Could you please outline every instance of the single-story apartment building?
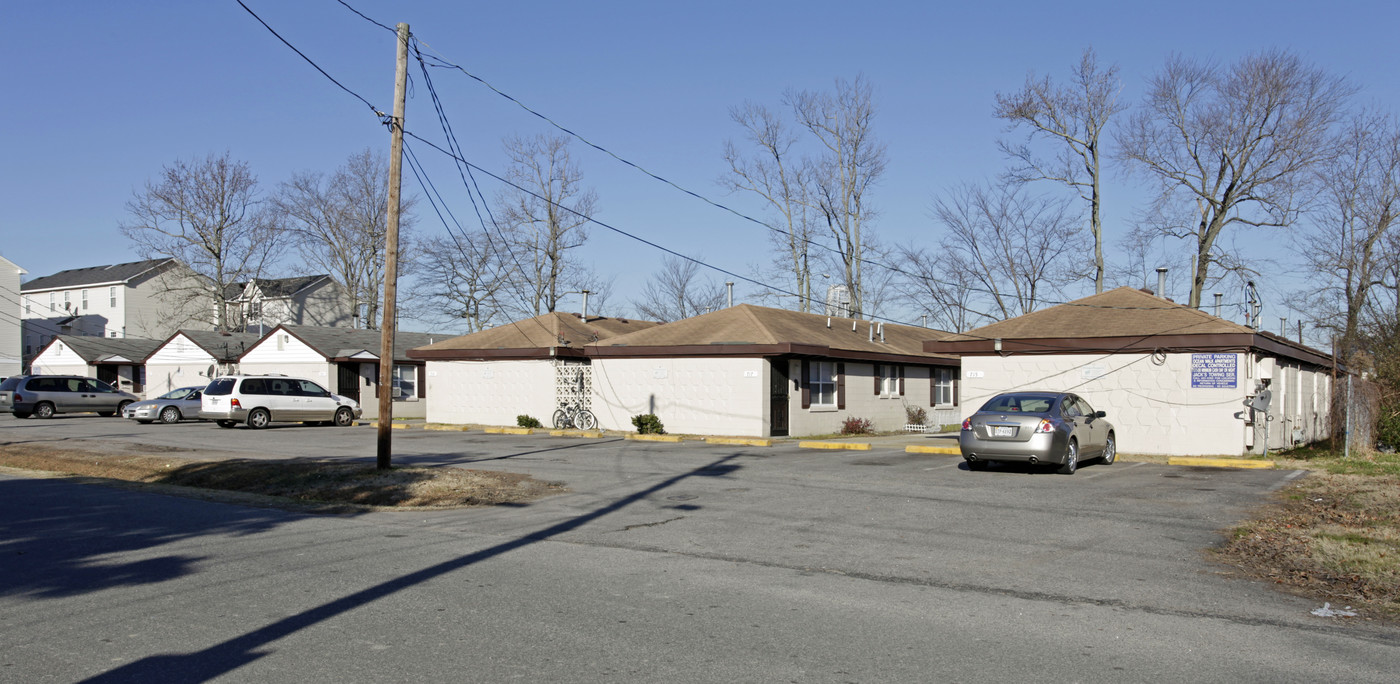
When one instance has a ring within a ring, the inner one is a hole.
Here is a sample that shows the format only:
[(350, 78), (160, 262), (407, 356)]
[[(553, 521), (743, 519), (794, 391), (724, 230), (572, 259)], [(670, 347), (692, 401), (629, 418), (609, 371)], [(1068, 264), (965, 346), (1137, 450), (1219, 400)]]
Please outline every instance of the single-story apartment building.
[[(1313, 442), (1328, 435), (1335, 362), (1325, 353), (1282, 337), (1230, 321), (1135, 288), (1123, 287), (925, 343), (926, 352), (961, 355), (962, 417), (968, 416), (997, 393), (1018, 390), (1071, 391), (1084, 397), (1096, 410), (1103, 410), (1115, 428), (1121, 452), (1185, 456), (1237, 455)], [(1267, 411), (1252, 411), (1245, 404), (1267, 399)]]
[(156, 397), (176, 388), (207, 384), (212, 378), (238, 372), (236, 360), (261, 338), (255, 334), (233, 333), (199, 330), (179, 330), (163, 342), (146, 358), (146, 397)]
[[(366, 419), (378, 418), (379, 366), (381, 355), (381, 330), (294, 325), (279, 325), (254, 343), (236, 359), (240, 374), (281, 374), (309, 379), (322, 384), (331, 391), (353, 399), (361, 404)], [(392, 353), (393, 365), (393, 413), (396, 418), (423, 418), (426, 414), (427, 384), (423, 382), (423, 361), (406, 356), (410, 348), (433, 344), (437, 336), (426, 333), (396, 331)]]
[(936, 330), (741, 304), (684, 320), (661, 324), (554, 313), (412, 350), (409, 355), (427, 362), (428, 381), (435, 396), (451, 398), (429, 406), (428, 420), (449, 423), (513, 424), (517, 415), (529, 415), (545, 422), (562, 403), (577, 402), (597, 415), (601, 429), (631, 431), (635, 414), (655, 413), (671, 433), (749, 436), (794, 436), (838, 433), (847, 418), (869, 419), (877, 430), (904, 430), (909, 409), (922, 409), (930, 426), (957, 422), (957, 357), (922, 351), (922, 341), (947, 334)]
[(121, 337), (117, 338), (73, 335), (58, 335), (40, 350), (31, 361), (31, 374), (78, 375), (97, 378), (118, 389), (140, 395), (146, 393), (146, 360), (163, 340)]
[(587, 318), (563, 312), (550, 312), (534, 317), (409, 350), (408, 356), (425, 364), (427, 389), (434, 398), (426, 413), (428, 422), (458, 424), (515, 425), (519, 415), (529, 415), (547, 424), (563, 399), (580, 395), (578, 369), (589, 364), (583, 348), (590, 343), (657, 326), (655, 322), (596, 316)]

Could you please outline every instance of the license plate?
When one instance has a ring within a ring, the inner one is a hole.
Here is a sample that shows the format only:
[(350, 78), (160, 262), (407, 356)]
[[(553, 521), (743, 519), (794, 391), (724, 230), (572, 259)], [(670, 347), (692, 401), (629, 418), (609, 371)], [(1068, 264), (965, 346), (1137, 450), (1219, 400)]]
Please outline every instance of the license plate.
[(1014, 427), (1006, 426), (996, 426), (998, 427), (993, 427), (992, 436), (997, 437), (1011, 437), (1015, 435), (1016, 430)]

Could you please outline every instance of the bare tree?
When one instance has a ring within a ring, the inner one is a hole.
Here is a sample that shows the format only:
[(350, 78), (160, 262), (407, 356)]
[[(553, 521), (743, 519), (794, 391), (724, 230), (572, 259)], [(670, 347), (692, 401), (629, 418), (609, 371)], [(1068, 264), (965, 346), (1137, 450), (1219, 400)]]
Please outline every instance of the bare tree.
[[(298, 173), (281, 185), (275, 201), (299, 253), (308, 266), (332, 275), (353, 299), (356, 316), (363, 315), (363, 326), (373, 328), (377, 325), (385, 271), (388, 198), (388, 164), (385, 156), (367, 149), (350, 156), (328, 179), (316, 172)], [(400, 273), (411, 272), (413, 248), (412, 231), (414, 198), (401, 199), (400, 238)]]
[(1061, 288), (1080, 276), (1074, 259), (1085, 251), (1084, 235), (1074, 226), (1080, 217), (1070, 210), (1069, 201), (1026, 195), (1023, 184), (1007, 182), (987, 185), (965, 185), (934, 200), (934, 217), (945, 226), (946, 234), (940, 245), (946, 257), (935, 264), (953, 275), (951, 281), (971, 283), (970, 290), (976, 293), (968, 313), (998, 321), (1035, 311), (1049, 294), (1057, 294)]
[(1171, 235), (1191, 238), (1195, 245), (1195, 270), (1188, 304), (1197, 307), (1214, 260), (1212, 249), (1224, 229), (1233, 224), (1280, 227), (1292, 224), (1306, 199), (1305, 187), (1314, 180), (1309, 171), (1330, 154), (1329, 133), (1352, 89), (1346, 82), (1281, 51), (1270, 51), (1248, 56), (1226, 69), (1174, 55), (1150, 81), (1146, 100), (1117, 138), (1121, 157), (1154, 178), (1160, 183), (1159, 203), (1183, 202), (1195, 206), (1191, 221), (1167, 227)]
[(842, 274), (850, 295), (853, 315), (864, 313), (865, 288), (862, 272), (866, 257), (864, 232), (877, 213), (867, 200), (867, 194), (883, 174), (886, 162), (886, 147), (876, 140), (873, 131), (875, 111), (872, 87), (862, 76), (853, 82), (837, 79), (834, 93), (805, 91), (788, 95), (788, 99), (800, 124), (814, 136), (824, 150), (809, 167), (811, 182), (810, 196), (836, 243), (836, 265)]
[[(996, 94), (996, 116), (1007, 121), (1012, 129), (1024, 126), (1030, 129), (1025, 139), (1019, 142), (999, 141), (1000, 149), (1019, 163), (1009, 174), (1018, 181), (1049, 180), (1061, 183), (1073, 190), (1088, 204), (1088, 226), (1094, 242), (1095, 288), (1100, 294), (1104, 289), (1106, 278), (1101, 215), (1101, 184), (1102, 170), (1100, 138), (1110, 119), (1127, 107), (1117, 99), (1122, 87), (1116, 65), (1101, 70), (1092, 48), (1086, 48), (1068, 86), (1056, 86), (1048, 76), (1038, 80), (1030, 76), (1022, 90), (1008, 95)], [(1058, 153), (1046, 157), (1032, 149), (1030, 142), (1037, 138), (1046, 138), (1059, 143)]]
[(940, 249), (931, 250), (911, 244), (899, 247), (898, 260), (899, 270), (908, 276), (898, 280), (899, 299), (906, 307), (920, 315), (929, 317), (934, 328), (956, 332), (970, 330), (982, 317), (973, 312), (975, 284), (970, 277), (970, 271), (959, 267), (956, 257)]
[(530, 138), (515, 137), (506, 140), (504, 147), (512, 163), (506, 177), (517, 187), (506, 190), (499, 199), (500, 215), (510, 228), (510, 253), (518, 268), (514, 284), (527, 313), (534, 315), (554, 311), (564, 295), (582, 288), (592, 276), (575, 259), (572, 251), (584, 244), (588, 238), (587, 223), (597, 210), (596, 193), (582, 186), (582, 173), (571, 159), (568, 137), (535, 136)]
[(780, 271), (787, 274), (791, 289), (797, 296), (796, 310), (806, 312), (812, 311), (812, 283), (813, 203), (809, 196), (807, 163), (792, 152), (798, 137), (787, 129), (781, 118), (762, 106), (748, 103), (730, 110), (731, 119), (745, 129), (746, 136), (755, 150), (751, 157), (746, 157), (732, 141), (725, 141), (724, 158), (730, 168), (729, 174), (719, 180), (721, 184), (732, 191), (750, 192), (760, 197), (778, 219), (769, 236), (777, 253), (775, 261)]
[(481, 331), (501, 321), (508, 309), (498, 301), (506, 290), (511, 269), (500, 253), (499, 247), (484, 232), (462, 236), (436, 237), (423, 242), (421, 263), (410, 290), (414, 304), (410, 309), (413, 318), (434, 324), (448, 323), (449, 328), (465, 322), (466, 332)]
[(1322, 190), (1319, 207), (1312, 229), (1301, 234), (1298, 251), (1305, 259), (1316, 287), (1308, 292), (1315, 324), (1339, 338), (1339, 356), (1350, 365), (1361, 342), (1359, 332), (1367, 305), (1375, 288), (1385, 287), (1387, 268), (1396, 258), (1395, 252), (1386, 250), (1386, 241), (1395, 239), (1400, 218), (1400, 126), (1393, 117), (1362, 113), (1351, 119), (1336, 138), (1337, 155), (1317, 168)]
[(721, 308), (725, 305), (726, 292), (723, 285), (707, 279), (700, 280), (699, 266), (696, 262), (668, 256), (662, 259), (661, 269), (649, 278), (644, 290), (642, 298), (632, 303), (641, 318), (662, 322), (679, 320)]
[(227, 152), (221, 155), (212, 154), (201, 160), (177, 161), (165, 167), (157, 180), (147, 181), (143, 190), (135, 191), (126, 208), (132, 220), (119, 226), (122, 233), (134, 242), (145, 258), (174, 257), (190, 268), (194, 276), (166, 281), (167, 296), (176, 300), (189, 319), (212, 324), (217, 330), (228, 330), (227, 311), (231, 285), (260, 276), (278, 252), (281, 233), (269, 207), (261, 199), (256, 178), (245, 162), (233, 161)]

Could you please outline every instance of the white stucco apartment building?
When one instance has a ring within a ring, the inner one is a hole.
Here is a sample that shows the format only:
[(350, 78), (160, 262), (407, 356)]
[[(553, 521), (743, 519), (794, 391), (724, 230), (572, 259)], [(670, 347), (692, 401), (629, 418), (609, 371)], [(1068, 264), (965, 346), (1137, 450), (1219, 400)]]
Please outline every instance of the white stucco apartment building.
[[(1121, 288), (1004, 321), (923, 345), (926, 350), (960, 355), (964, 418), (998, 393), (1017, 390), (1071, 391), (1084, 397), (1115, 426), (1121, 452), (1180, 456), (1237, 455), (1264, 451), (1253, 417), (1267, 427), (1267, 448), (1278, 449), (1323, 439), (1328, 433), (1334, 365), (1324, 352), (1131, 288)], [(1267, 388), (1270, 398), (1267, 413), (1252, 414), (1244, 404)]]

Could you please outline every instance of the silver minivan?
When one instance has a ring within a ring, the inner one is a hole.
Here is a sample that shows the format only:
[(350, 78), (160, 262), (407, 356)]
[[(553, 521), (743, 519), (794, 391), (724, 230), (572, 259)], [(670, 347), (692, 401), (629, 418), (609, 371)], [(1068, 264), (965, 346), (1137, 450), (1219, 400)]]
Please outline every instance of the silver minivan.
[(26, 375), (6, 378), (0, 385), (0, 411), (8, 411), (18, 418), (49, 418), (58, 413), (71, 413), (94, 412), (103, 417), (120, 414), (128, 404), (140, 400), (136, 395), (116, 389), (104, 382), (91, 377), (64, 375)]
[(351, 425), (362, 413), (361, 407), (354, 400), (332, 393), (313, 381), (280, 375), (248, 376), (241, 375), (215, 378), (203, 391), (199, 418), (215, 421), (219, 427), (230, 428), (242, 422), (255, 429), (267, 427), (271, 422), (301, 422), (315, 424)]

